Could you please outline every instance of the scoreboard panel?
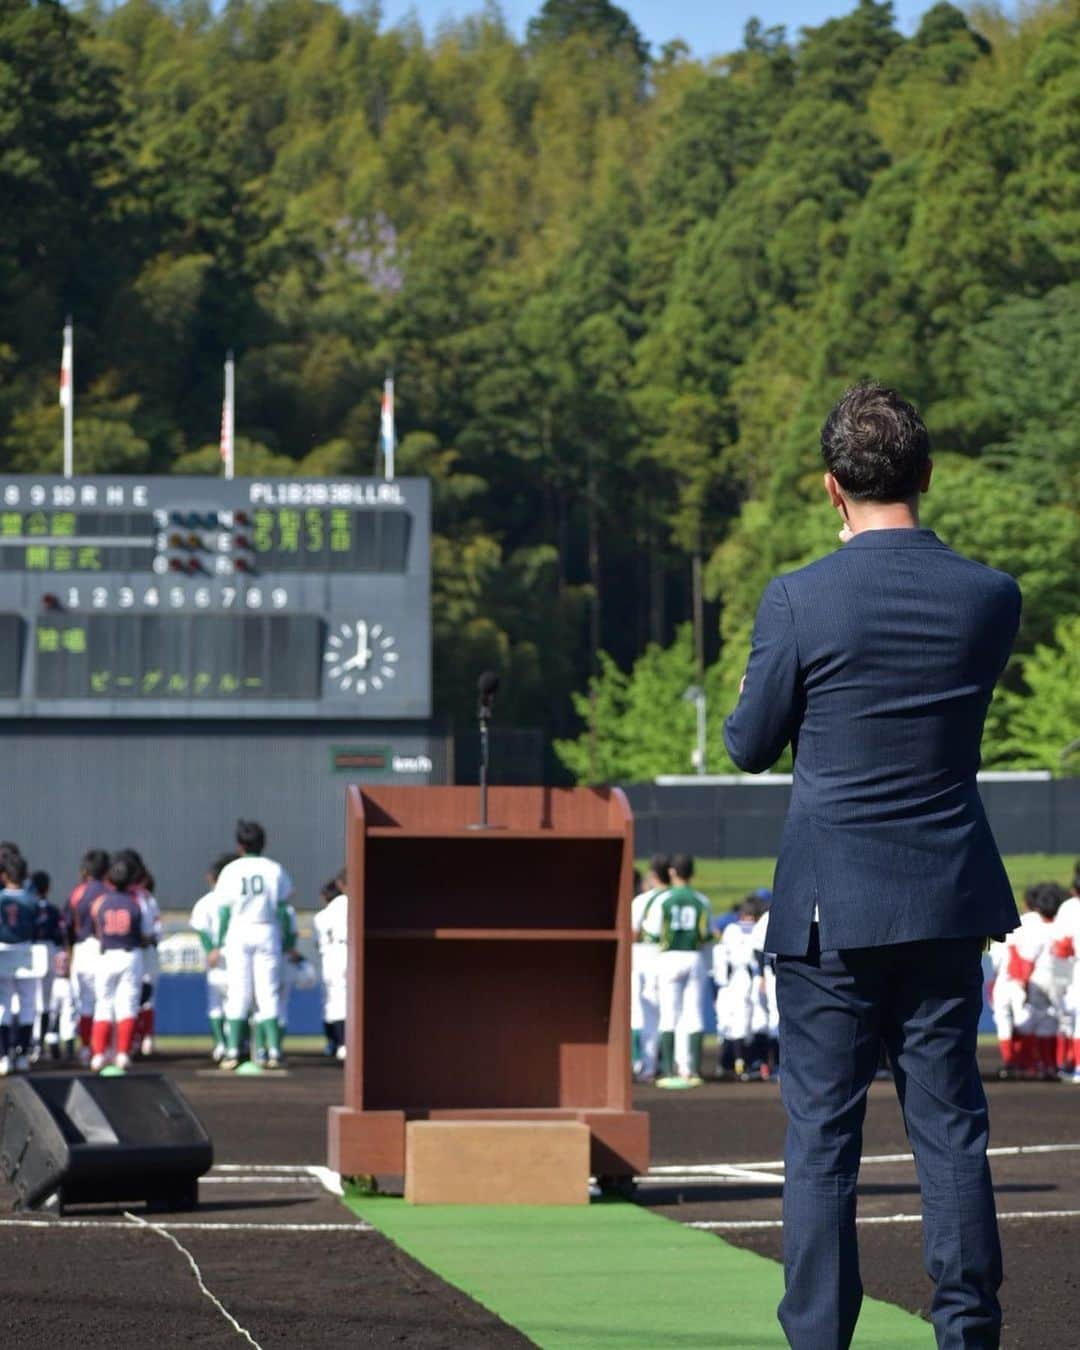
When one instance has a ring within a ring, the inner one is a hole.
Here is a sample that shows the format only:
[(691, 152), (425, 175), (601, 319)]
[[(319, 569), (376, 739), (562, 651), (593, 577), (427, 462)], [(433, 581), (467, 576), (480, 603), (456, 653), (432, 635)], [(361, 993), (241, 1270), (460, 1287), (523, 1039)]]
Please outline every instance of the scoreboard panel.
[(431, 716), (430, 495), (427, 479), (271, 480), (178, 477), (132, 478), (10, 477), (0, 485), (0, 716), (60, 717), (111, 714), (129, 717), (229, 716), (392, 718)]

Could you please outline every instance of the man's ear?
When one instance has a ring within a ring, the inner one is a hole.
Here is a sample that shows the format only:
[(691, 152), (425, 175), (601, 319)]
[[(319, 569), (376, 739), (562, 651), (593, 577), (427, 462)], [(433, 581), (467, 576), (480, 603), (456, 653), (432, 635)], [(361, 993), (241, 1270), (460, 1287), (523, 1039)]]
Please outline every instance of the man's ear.
[(925, 494), (929, 491), (933, 468), (933, 461), (928, 459), (923, 475), (920, 481), (919, 489), (921, 494)]
[(825, 489), (830, 499), (831, 504), (837, 509), (842, 509), (843, 501), (842, 492), (837, 481), (831, 472), (826, 471), (823, 477), (823, 481)]

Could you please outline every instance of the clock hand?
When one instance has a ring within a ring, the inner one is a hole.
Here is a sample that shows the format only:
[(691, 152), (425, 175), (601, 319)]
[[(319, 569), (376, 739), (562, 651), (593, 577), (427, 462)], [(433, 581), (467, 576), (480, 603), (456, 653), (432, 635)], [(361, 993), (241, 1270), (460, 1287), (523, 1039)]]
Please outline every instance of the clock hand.
[(363, 668), (369, 663), (371, 656), (371, 650), (368, 640), (368, 624), (364, 621), (360, 621), (357, 625), (357, 651), (355, 659)]

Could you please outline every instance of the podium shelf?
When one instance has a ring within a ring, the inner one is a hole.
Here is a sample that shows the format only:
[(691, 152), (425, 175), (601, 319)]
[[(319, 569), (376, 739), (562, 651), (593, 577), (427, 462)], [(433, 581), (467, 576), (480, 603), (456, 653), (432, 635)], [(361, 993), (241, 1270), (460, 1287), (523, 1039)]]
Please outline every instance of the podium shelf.
[(369, 929), (365, 935), (368, 940), (420, 940), (511, 941), (617, 941), (619, 934), (613, 929), (566, 928), (476, 928), (446, 927), (416, 928), (389, 928)]

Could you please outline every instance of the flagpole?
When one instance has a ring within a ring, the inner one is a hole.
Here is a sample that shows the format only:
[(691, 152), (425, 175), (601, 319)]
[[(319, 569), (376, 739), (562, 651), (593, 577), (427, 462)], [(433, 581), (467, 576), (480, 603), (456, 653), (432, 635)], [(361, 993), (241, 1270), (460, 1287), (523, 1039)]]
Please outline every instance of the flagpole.
[(73, 475), (73, 425), (74, 403), (73, 368), (73, 323), (70, 314), (66, 319), (63, 331), (63, 348), (60, 383), (60, 400), (63, 410), (63, 476), (70, 479)]
[(233, 353), (231, 349), (227, 353), (224, 370), (225, 384), (221, 433), (221, 453), (224, 463), (224, 477), (228, 480), (233, 480), (235, 468), (235, 365)]

